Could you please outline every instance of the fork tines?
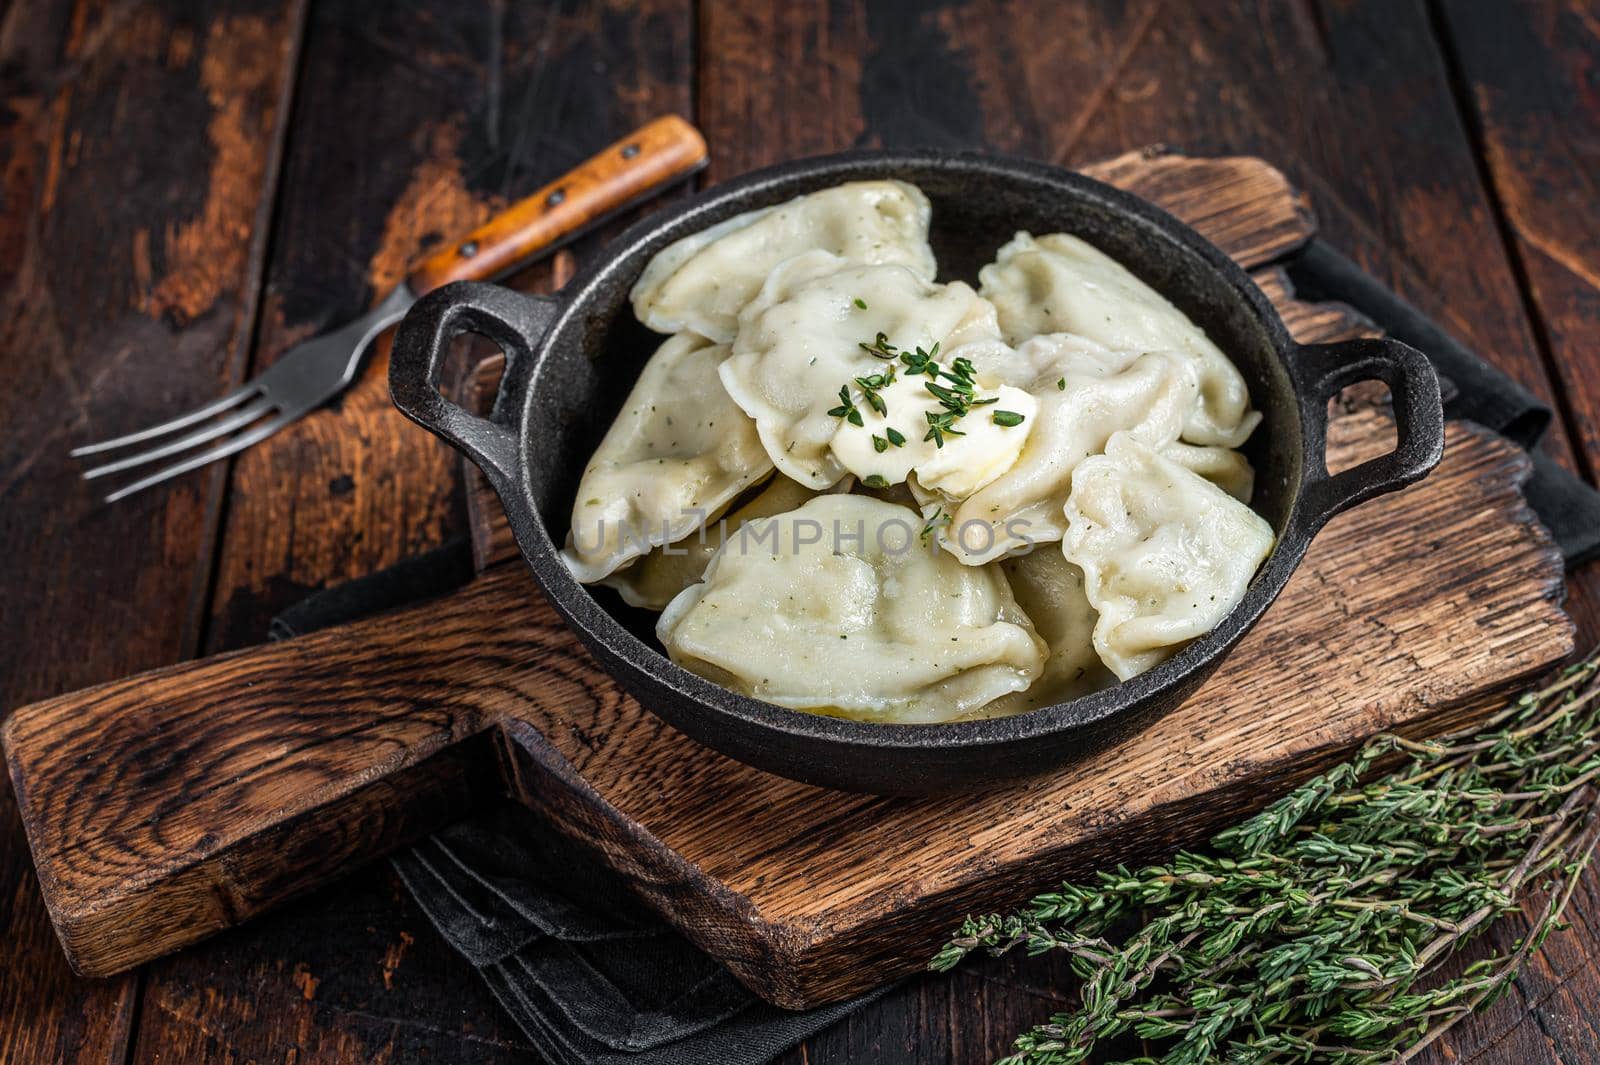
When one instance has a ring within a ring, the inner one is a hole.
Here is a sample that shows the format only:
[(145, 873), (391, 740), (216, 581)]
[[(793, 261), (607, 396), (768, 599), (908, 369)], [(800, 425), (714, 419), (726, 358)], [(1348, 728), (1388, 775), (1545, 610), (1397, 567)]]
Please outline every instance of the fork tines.
[[(293, 418), (285, 414), (262, 423), (262, 419), (280, 410), (279, 405), (263, 394), (258, 382), (250, 382), (220, 399), (162, 423), (129, 434), (73, 449), (70, 454), (75, 458), (101, 454), (160, 439), (196, 424), (202, 427), (177, 438), (86, 470), (81, 476), (88, 481), (187, 453), (186, 457), (105, 496), (108, 503), (237, 452), (272, 434)], [(216, 447), (200, 450), (203, 445), (219, 440), (224, 441)]]

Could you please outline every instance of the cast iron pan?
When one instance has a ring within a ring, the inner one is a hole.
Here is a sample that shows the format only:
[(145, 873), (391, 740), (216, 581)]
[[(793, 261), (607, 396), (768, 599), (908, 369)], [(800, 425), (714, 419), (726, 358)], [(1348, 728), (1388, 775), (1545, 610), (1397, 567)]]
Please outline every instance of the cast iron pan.
[[(1090, 753), (1151, 723), (1194, 691), (1281, 591), (1319, 528), (1345, 508), (1414, 482), (1438, 464), (1444, 430), (1438, 382), (1424, 355), (1386, 338), (1307, 347), (1295, 344), (1269, 303), (1237, 265), (1188, 227), (1142, 200), (1072, 172), (1019, 160), (942, 152), (863, 152), (796, 161), (734, 180), (635, 224), (557, 297), (535, 297), (480, 283), (456, 283), (423, 297), (407, 315), (392, 350), (390, 380), (394, 401), (406, 415), (463, 451), (488, 474), (536, 581), (603, 666), (650, 710), (692, 737), (751, 765), (809, 783), (881, 794), (926, 794), (973, 787), (1037, 773)], [(977, 271), (1016, 230), (1076, 233), (1121, 262), (1186, 312), (1238, 365), (1265, 420), (1244, 449), (1257, 470), (1255, 509), (1273, 525), (1278, 541), (1239, 606), (1213, 631), (1142, 676), (1077, 700), (1009, 718), (939, 725), (873, 725), (787, 710), (723, 689), (671, 663), (651, 637), (653, 617), (627, 608), (608, 591), (579, 586), (559, 559), (580, 472), (660, 338), (635, 322), (626, 294), (652, 255), (671, 242), (731, 216), (843, 181), (893, 177), (918, 185), (933, 202), (932, 240), (943, 278), (975, 281)], [(1393, 452), (1330, 477), (1323, 458), (1327, 403), (1342, 387), (1368, 378), (1386, 382), (1393, 396), (1399, 443)], [(467, 332), (484, 335), (505, 350), (506, 368), (490, 420), (470, 414), (438, 393), (439, 369), (453, 338)]]

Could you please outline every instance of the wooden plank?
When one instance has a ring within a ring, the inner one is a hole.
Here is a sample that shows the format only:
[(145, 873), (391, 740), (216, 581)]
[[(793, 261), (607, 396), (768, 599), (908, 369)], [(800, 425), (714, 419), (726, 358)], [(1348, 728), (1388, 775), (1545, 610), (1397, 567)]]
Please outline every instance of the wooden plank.
[(1588, 474), (1600, 467), (1600, 390), (1593, 385), (1600, 368), (1600, 219), (1596, 219), (1594, 174), (1600, 170), (1600, 104), (1592, 90), (1592, 71), (1600, 41), (1600, 15), (1591, 4), (1492, 1), (1444, 4), (1446, 29), (1471, 94), (1489, 169), (1518, 262), (1549, 346), (1551, 369), (1561, 383)]
[[(702, 5), (701, 124), (711, 140), (719, 176), (799, 154), (874, 143), (989, 147), (1070, 164), (1147, 143), (1168, 143), (1190, 151), (1258, 154), (1281, 166), (1314, 204), (1324, 235), (1487, 356), (1546, 397), (1553, 396), (1503, 247), (1493, 234), (1493, 213), (1423, 3), (1416, 0), (1278, 4), (1237, 0), (1206, 4), (1110, 3), (1012, 5), (976, 0), (931, 6), (883, 3), (860, 9), (803, 1), (767, 9), (713, 1)], [(1015, 990), (1029, 984), (1027, 961), (1014, 960), (1003, 977), (974, 978), (956, 1011), (936, 981), (893, 993), (840, 1028), (781, 1059), (788, 1065), (805, 1062), (967, 1060), (995, 1054), (1010, 1034), (1046, 1017), (1053, 1004)], [(1587, 641), (1600, 637), (1600, 598), (1581, 574), (1568, 602)], [(982, 1052), (944, 1054), (951, 1029), (981, 1033)], [(1426, 1060), (1442, 1061), (1459, 1041), (1444, 1039)], [(1551, 450), (1571, 460), (1559, 433)]]
[[(625, 695), (588, 655), (519, 566), (498, 566), (456, 595), (309, 636), (111, 683), (21, 709), (5, 724), (4, 741), (51, 912), (76, 965), (99, 974), (235, 923), (466, 808), (504, 765), (511, 792), (605, 854), (678, 927), (765, 997), (792, 1007), (838, 998), (913, 970), (967, 908), (1013, 903), (1034, 884), (1200, 839), (1381, 729), (1426, 734), (1483, 712), (1484, 698), (1570, 654), (1571, 627), (1556, 606), (1561, 560), (1529, 515), (1517, 487), (1529, 464), (1517, 447), (1465, 423), (1450, 423), (1445, 462), (1424, 483), (1341, 516), (1323, 531), (1281, 597), (1213, 679), (1180, 709), (1118, 747), (1036, 779), (979, 794), (901, 801), (827, 791), (776, 778), (695, 745)], [(1383, 453), (1387, 413), (1366, 409), (1333, 420), (1328, 463), (1337, 468)], [(87, 761), (75, 753), (93, 736), (107, 753)], [(492, 759), (483, 739), (497, 725), (501, 758)]]
[[(0, 350), (6, 354), (7, 384), (0, 406), (0, 575), (9, 622), (0, 656), (0, 713), (31, 699), (188, 657), (195, 649), (194, 608), (208, 579), (221, 467), (107, 508), (100, 502), (104, 482), (82, 483), (70, 447), (160, 421), (218, 395), (241, 377), (259, 282), (264, 234), (303, 5), (296, 0), (253, 3), (12, 4), (0, 24), (0, 66), (7, 119), (0, 131)], [(135, 977), (86, 982), (68, 971), (44, 909), (9, 787), (0, 786), (0, 898), (6, 899), (0, 968), (0, 1061), (122, 1063), (135, 1007)]]
[(1291, 254), (1314, 235), (1316, 225), (1308, 204), (1280, 170), (1264, 160), (1252, 157), (1190, 157), (1157, 147), (1128, 152), (1106, 161), (1088, 163), (1081, 168), (1086, 174), (1150, 200), (1189, 224), (1247, 268), (1260, 266)]
[[(227, 927), (467, 813), (493, 778), (492, 750), (481, 738), (514, 690), (495, 690), (507, 680), (501, 663), (542, 642), (540, 631), (513, 625), (487, 644), (483, 624), (468, 612), (487, 608), (481, 595), (455, 597), (447, 606), (425, 605), (304, 638), (147, 673), (21, 709), (0, 728), (37, 868), (63, 946), (77, 969), (93, 976), (110, 974)], [(525, 678), (521, 698), (535, 699), (550, 677), (536, 669)], [(77, 753), (93, 742), (122, 754), (86, 760)], [(84, 818), (96, 824), (147, 827), (137, 834), (103, 833)], [(137, 714), (103, 714), (132, 697), (142, 704)], [(50, 761), (76, 779), (70, 784), (54, 772), (39, 773), (46, 750)], [(149, 903), (134, 913), (120, 905), (132, 892)], [(100, 812), (76, 808), (77, 799), (93, 793)], [(426, 629), (429, 646), (415, 642)]]
[[(357, 314), (399, 280), (418, 255), (582, 161), (594, 151), (662, 112), (687, 112), (687, 7), (665, 0), (626, 17), (594, 10), (573, 14), (534, 5), (471, 7), (426, 3), (379, 12), (319, 11), (314, 15), (294, 123), (255, 359), (258, 372), (296, 341)], [(461, 529), (454, 453), (404, 419), (388, 400), (385, 342), (381, 342), (359, 380), (341, 399), (239, 457), (233, 476), (207, 649), (214, 651), (259, 640), (272, 614), (320, 586), (378, 570), (439, 544)], [(547, 259), (515, 280), (523, 288), (547, 289), (559, 267)], [(574, 252), (594, 248), (631, 215), (574, 244)]]
[[(297, 340), (359, 312), (403, 275), (409, 262), (661, 112), (690, 113), (690, 20), (687, 0), (618, 5), (463, 4), (410, 0), (392, 5), (316, 4), (309, 27), (255, 355), (258, 370)], [(410, 902), (381, 864), (349, 876), (340, 890), (297, 908), (299, 922), (273, 918), (264, 932), (228, 937), (151, 967), (132, 1060), (279, 1060), (290, 1052), (321, 1061), (525, 1061), (526, 1041)], [(455, 454), (403, 419), (388, 401), (382, 345), (358, 382), (339, 402), (240, 458), (232, 480), (206, 644), (211, 652), (260, 641), (271, 615), (315, 588), (372, 572), (436, 545), (462, 529)], [(615, 224), (517, 277), (519, 287), (544, 289), (570, 276), (573, 254), (590, 254)]]
[[(1600, 40), (1600, 12), (1586, 3), (1451, 2), (1440, 5), (1440, 28), (1497, 200), (1499, 218), (1519, 271), (1517, 281), (1529, 308), (1578, 453), (1575, 465), (1592, 480), (1600, 463), (1600, 364), (1594, 351), (1600, 338), (1600, 255), (1596, 252), (1595, 186), (1600, 109), (1592, 91), (1595, 49)], [(1585, 1061), (1600, 1058), (1600, 1034), (1594, 1022), (1600, 987), (1600, 903), (1590, 879), (1569, 911), (1570, 931), (1551, 940), (1512, 988), (1508, 1004), (1471, 1023), (1455, 1041), (1464, 1061), (1503, 1061), (1528, 1046), (1527, 1060)], [(1575, 574), (1577, 614), (1586, 643), (1600, 637), (1600, 622), (1592, 605), (1600, 595), (1600, 567)], [(1502, 948), (1522, 929), (1512, 922), (1494, 937)]]

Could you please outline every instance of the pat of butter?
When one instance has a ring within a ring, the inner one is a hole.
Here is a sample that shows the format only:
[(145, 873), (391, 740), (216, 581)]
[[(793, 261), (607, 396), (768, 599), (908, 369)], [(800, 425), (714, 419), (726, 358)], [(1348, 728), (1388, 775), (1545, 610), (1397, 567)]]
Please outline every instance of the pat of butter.
[[(868, 486), (902, 484), (915, 471), (922, 486), (939, 489), (954, 498), (965, 498), (1005, 472), (1015, 463), (1031, 429), (1038, 401), (1022, 390), (1001, 384), (997, 391), (983, 386), (986, 382), (980, 375), (978, 399), (998, 397), (998, 402), (976, 406), (953, 424), (962, 435), (945, 435), (942, 447), (928, 437), (928, 414), (941, 414), (945, 408), (926, 388), (927, 376), (907, 374), (901, 366), (894, 381), (878, 392), (887, 413), (878, 413), (853, 385), (851, 393), (864, 424), (859, 427), (842, 418), (829, 446), (837, 461)], [(995, 411), (1008, 411), (1022, 416), (1022, 422), (1011, 427), (994, 423)], [(896, 446), (891, 428), (903, 443)]]
[[(998, 390), (998, 403), (976, 408), (956, 423), (964, 436), (947, 438), (944, 446), (916, 467), (918, 482), (925, 488), (939, 491), (954, 499), (965, 499), (1008, 471), (1016, 462), (1034, 423), (1038, 405), (1035, 397), (1020, 389), (1003, 384)], [(1010, 427), (996, 423), (993, 416), (995, 411), (1006, 411), (1021, 415), (1023, 421)]]

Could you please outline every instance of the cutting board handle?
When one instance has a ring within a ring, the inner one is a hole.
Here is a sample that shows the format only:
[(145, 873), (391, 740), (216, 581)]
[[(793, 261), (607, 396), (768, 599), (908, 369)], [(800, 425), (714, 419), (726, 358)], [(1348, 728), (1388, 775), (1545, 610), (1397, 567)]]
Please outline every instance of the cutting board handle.
[(527, 584), (526, 574), (511, 571), (447, 598), (286, 641), (144, 674), (18, 709), (0, 729), (0, 736), (47, 905), (69, 961), (83, 975), (108, 975), (201, 939), (460, 817), (504, 791), (493, 727), (504, 711), (560, 689), (523, 662), (532, 633), (492, 605), (510, 578)]

